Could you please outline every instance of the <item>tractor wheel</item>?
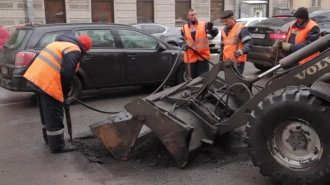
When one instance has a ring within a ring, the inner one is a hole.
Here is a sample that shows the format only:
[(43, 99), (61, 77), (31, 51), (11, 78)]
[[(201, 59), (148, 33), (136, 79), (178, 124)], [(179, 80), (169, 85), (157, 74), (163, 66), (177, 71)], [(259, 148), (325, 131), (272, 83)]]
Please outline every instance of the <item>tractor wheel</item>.
[(330, 103), (310, 94), (308, 87), (289, 87), (277, 91), (264, 99), (252, 113), (246, 128), (247, 136), (246, 141), (248, 145), (248, 151), (252, 158), (253, 164), (260, 169), (261, 174), (269, 177), (272, 184), (293, 185), (321, 185), (330, 183), (330, 133)]
[(73, 79), (73, 81), (71, 89), (69, 93), (69, 97), (78, 98), (79, 98), (80, 95), (82, 91), (82, 83), (80, 79), (78, 78), (80, 77), (75, 76)]
[(177, 71), (176, 78), (176, 84), (180, 84), (185, 82), (189, 80), (189, 78), (187, 72), (185, 68), (185, 64), (183, 64), (180, 66), (179, 67)]

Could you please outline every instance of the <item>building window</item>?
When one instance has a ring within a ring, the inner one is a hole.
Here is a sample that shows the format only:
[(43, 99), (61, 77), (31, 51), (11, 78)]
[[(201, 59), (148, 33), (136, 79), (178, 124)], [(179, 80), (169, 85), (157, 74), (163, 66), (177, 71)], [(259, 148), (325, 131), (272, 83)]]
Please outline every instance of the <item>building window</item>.
[(114, 21), (114, 13), (113, 4), (113, 0), (92, 0), (92, 22), (100, 22), (113, 23)]
[[(184, 25), (187, 21), (187, 14), (189, 10), (191, 7), (191, 0), (175, 0), (175, 25), (176, 27), (180, 27)], [(198, 18), (198, 15), (197, 16)]]
[(221, 22), (220, 16), (224, 9), (224, 4), (223, 0), (211, 0), (211, 21), (212, 23), (213, 21), (214, 25), (219, 25), (223, 24)]
[(312, 7), (320, 7), (321, 5), (321, 0), (312, 0)]
[(154, 17), (153, 0), (137, 0), (137, 23), (153, 23), (154, 21)]
[(45, 0), (45, 13), (46, 23), (64, 23), (66, 22), (65, 9), (65, 0)]

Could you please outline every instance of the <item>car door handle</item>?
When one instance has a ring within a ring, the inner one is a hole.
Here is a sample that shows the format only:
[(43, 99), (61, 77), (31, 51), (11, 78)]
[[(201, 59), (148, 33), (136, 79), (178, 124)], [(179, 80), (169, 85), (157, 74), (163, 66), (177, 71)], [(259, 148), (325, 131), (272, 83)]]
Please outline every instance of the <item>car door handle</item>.
[(94, 56), (87, 55), (89, 56), (84, 56), (84, 59), (88, 60), (92, 58)]
[(134, 54), (129, 54), (126, 56), (132, 59), (134, 59), (139, 55)]
[(137, 57), (137, 55), (135, 54), (130, 54), (126, 56), (130, 57)]

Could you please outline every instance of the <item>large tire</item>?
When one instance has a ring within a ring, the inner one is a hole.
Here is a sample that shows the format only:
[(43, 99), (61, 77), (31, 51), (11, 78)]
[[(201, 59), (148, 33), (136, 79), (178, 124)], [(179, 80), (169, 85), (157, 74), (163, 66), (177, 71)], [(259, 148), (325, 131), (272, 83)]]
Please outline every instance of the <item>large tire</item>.
[(185, 65), (183, 64), (180, 66), (179, 67), (177, 71), (176, 78), (176, 84), (180, 84), (185, 82), (188, 81), (188, 77), (187, 72), (185, 68)]
[(78, 78), (80, 77), (75, 76), (73, 79), (73, 81), (71, 89), (69, 93), (69, 97), (72, 98), (79, 98), (81, 94), (82, 90), (82, 83), (80, 79)]
[(252, 112), (246, 129), (247, 135), (248, 152), (252, 157), (253, 164), (259, 168), (262, 175), (268, 176), (273, 184), (291, 185), (306, 185), (320, 185), (330, 183), (330, 133), (330, 110), (329, 103), (318, 98), (310, 93), (308, 87), (287, 87), (289, 88), (279, 90), (269, 96), (259, 103), (258, 107)]
[(263, 65), (258, 64), (254, 64), (255, 67), (259, 70), (263, 72), (266, 71), (271, 68), (271, 67)]

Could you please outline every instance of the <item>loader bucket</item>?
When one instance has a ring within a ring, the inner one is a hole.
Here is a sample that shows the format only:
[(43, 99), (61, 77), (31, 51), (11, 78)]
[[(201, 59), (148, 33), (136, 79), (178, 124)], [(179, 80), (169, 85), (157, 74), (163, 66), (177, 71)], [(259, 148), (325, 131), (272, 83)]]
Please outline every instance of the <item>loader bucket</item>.
[[(186, 166), (189, 160), (204, 146), (212, 145), (217, 133), (216, 125), (220, 119), (215, 108), (217, 98), (222, 96), (227, 100), (226, 103), (231, 110), (238, 106), (234, 95), (227, 95), (222, 91), (216, 91), (209, 93), (209, 88), (220, 89), (224, 86), (223, 81), (217, 75), (222, 66), (216, 64), (209, 73), (201, 76), (190, 81), (162, 91), (144, 98), (138, 98), (129, 103), (125, 107), (126, 110), (103, 121), (90, 126), (93, 133), (101, 140), (104, 145), (113, 155), (116, 159), (125, 160), (134, 154), (135, 150), (147, 141), (154, 138), (158, 138), (167, 149), (175, 161), (178, 167), (182, 168)], [(240, 90), (240, 97), (245, 97), (244, 91)]]

